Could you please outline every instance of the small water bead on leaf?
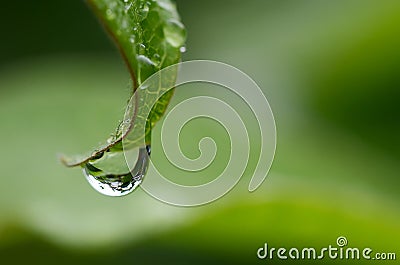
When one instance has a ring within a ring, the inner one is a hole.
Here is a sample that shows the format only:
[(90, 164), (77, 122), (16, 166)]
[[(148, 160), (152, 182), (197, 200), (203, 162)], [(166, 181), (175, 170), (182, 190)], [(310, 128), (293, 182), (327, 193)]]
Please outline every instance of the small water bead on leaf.
[(125, 5), (125, 9), (124, 10), (126, 14), (131, 8), (133, 4), (132, 3), (128, 3), (130, 4)]
[(160, 66), (159, 65), (161, 62), (161, 58), (159, 54), (155, 53), (152, 58), (153, 59), (151, 59), (156, 66)]
[(125, 6), (124, 12), (125, 10), (125, 12), (129, 11), (132, 7), (133, 6), (133, 2), (129, 0), (124, 0)]
[(150, 5), (149, 3), (146, 3), (141, 7), (140, 12), (140, 17), (142, 21), (145, 19), (146, 19), (150, 9), (149, 5)]
[(146, 53), (146, 46), (142, 43), (138, 43), (137, 46), (137, 54), (142, 55)]
[(112, 9), (107, 9), (106, 14), (106, 18), (109, 20), (114, 20), (116, 16), (116, 15)]
[(164, 34), (167, 42), (174, 47), (178, 48), (184, 45), (186, 38), (185, 29), (183, 25), (180, 21), (173, 19), (169, 19), (171, 20), (168, 20), (166, 25), (164, 28)]
[(128, 28), (129, 22), (128, 21), (124, 19), (124, 20), (121, 21), (121, 30), (127, 31), (125, 30)]
[(161, 1), (157, 1), (158, 5), (165, 10), (172, 13), (175, 12), (176, 12), (175, 6), (170, 2), (169, 1), (159, 0)]
[(139, 83), (141, 83), (153, 74), (154, 70), (154, 69), (156, 65), (152, 60), (147, 57), (143, 55), (138, 55), (137, 58), (139, 65), (139, 70), (140, 75), (138, 76), (138, 80), (140, 77)]
[(187, 50), (185, 46), (181, 46), (183, 47), (180, 47), (180, 51), (181, 53), (185, 53)]

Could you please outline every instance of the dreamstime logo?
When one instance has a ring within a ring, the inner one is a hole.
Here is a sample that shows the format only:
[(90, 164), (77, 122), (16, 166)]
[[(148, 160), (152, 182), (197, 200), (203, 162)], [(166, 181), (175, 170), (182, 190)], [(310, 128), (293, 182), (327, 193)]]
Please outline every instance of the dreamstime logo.
[[(248, 131), (245, 123), (235, 109), (221, 99), (208, 96), (195, 96), (181, 102), (174, 107), (165, 118), (161, 131), (161, 142), (164, 153), (168, 160), (177, 168), (190, 172), (195, 172), (207, 168), (213, 161), (217, 152), (214, 140), (208, 137), (202, 139), (199, 143), (200, 156), (195, 159), (189, 159), (182, 153), (179, 143), (180, 132), (185, 124), (198, 117), (205, 117), (216, 121), (223, 126), (229, 136), (230, 143), (229, 160), (223, 172), (216, 178), (205, 184), (194, 186), (186, 186), (174, 183), (161, 174), (150, 159), (149, 166), (146, 177), (141, 185), (142, 189), (155, 198), (167, 203), (180, 206), (192, 206), (205, 204), (220, 198), (234, 187), (243, 175), (249, 161), (250, 149), (250, 141)], [(132, 97), (125, 114), (125, 119), (129, 119), (134, 115), (141, 117), (149, 117), (149, 113), (160, 97), (171, 89), (185, 84), (202, 82), (225, 87), (241, 98), (248, 106), (257, 121), (260, 138), (260, 150), (257, 163), (248, 187), (248, 191), (255, 191), (265, 179), (273, 161), (276, 144), (276, 129), (273, 114), (269, 104), (261, 90), (251, 78), (239, 70), (226, 64), (218, 62), (201, 60), (184, 62), (163, 69), (146, 80), (136, 91)], [(123, 145), (127, 147), (132, 139), (140, 139), (145, 146), (145, 126), (134, 126), (129, 135), (123, 140)], [(138, 100), (143, 100), (147, 103), (138, 109), (134, 107)], [(170, 134), (176, 135), (175, 139), (167, 139), (165, 135)], [(127, 152), (125, 152), (125, 157), (128, 161)]]
[(343, 247), (347, 245), (348, 243), (346, 237), (345, 237), (342, 236), (338, 237), (336, 242), (339, 247)]
[(271, 260), (276, 259), (285, 260), (289, 259), (296, 260), (314, 260), (318, 259), (319, 260), (327, 258), (334, 260), (338, 259), (343, 260), (358, 260), (362, 259), (369, 260), (396, 260), (396, 253), (392, 252), (374, 252), (371, 248), (367, 247), (361, 249), (354, 247), (347, 247), (348, 243), (347, 238), (343, 236), (339, 236), (336, 241), (336, 246), (329, 245), (329, 246), (318, 249), (313, 247), (297, 248), (292, 248), (288, 249), (283, 247), (277, 248), (274, 247), (270, 248), (266, 242), (265, 245), (257, 250), (257, 257), (260, 259), (267, 259)]

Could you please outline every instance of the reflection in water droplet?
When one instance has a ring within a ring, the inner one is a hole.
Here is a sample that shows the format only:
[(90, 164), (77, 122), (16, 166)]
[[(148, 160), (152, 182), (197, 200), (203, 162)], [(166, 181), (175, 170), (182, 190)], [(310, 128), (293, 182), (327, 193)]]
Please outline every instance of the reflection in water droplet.
[(99, 168), (94, 165), (96, 163), (90, 162), (86, 163), (83, 168), (84, 175), (92, 187), (99, 192), (105, 195), (110, 196), (121, 196), (126, 195), (130, 193), (136, 189), (141, 183), (146, 172), (149, 164), (150, 157), (150, 146), (143, 147), (145, 148), (140, 148), (137, 160), (133, 170), (127, 173), (119, 174), (113, 174)]
[(104, 152), (100, 152), (96, 150), (92, 153), (92, 155), (93, 159), (97, 159), (95, 160), (102, 158), (104, 154)]

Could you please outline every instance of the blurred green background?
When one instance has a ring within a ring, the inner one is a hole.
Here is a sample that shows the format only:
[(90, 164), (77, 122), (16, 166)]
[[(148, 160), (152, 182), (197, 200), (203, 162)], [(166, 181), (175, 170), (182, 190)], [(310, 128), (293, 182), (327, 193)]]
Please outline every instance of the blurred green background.
[[(0, 259), (2, 264), (106, 264), (122, 262), (128, 264), (282, 264), (290, 261), (257, 260), (256, 251), (266, 242), (272, 247), (311, 247), (320, 248), (336, 244), (337, 236), (346, 236), (350, 247), (370, 247), (376, 252), (395, 252), (400, 259), (400, 117), (400, 1), (251, 1), (227, 0), (177, 1), (179, 11), (188, 31), (187, 51), (182, 60), (209, 59), (229, 63), (249, 74), (262, 88), (273, 110), (277, 126), (278, 140), (275, 160), (267, 180), (255, 193), (246, 192), (251, 169), (235, 189), (219, 200), (206, 206), (191, 208), (178, 208), (161, 203), (139, 190), (124, 198), (108, 198), (97, 193), (88, 185), (79, 169), (67, 169), (58, 162), (57, 154), (61, 152), (72, 154), (89, 150), (109, 135), (122, 117), (126, 100), (129, 95), (129, 75), (115, 48), (83, 1), (39, 1), (7, 1), (2, 4), (0, 52), (0, 134), (2, 153), (0, 160)], [(183, 143), (188, 154), (197, 152), (197, 144), (190, 140), (190, 135), (208, 128), (211, 134), (224, 135), (218, 128), (204, 121), (188, 127)], [(326, 260), (323, 264), (376, 264), (372, 261)], [(323, 261), (291, 261), (299, 264), (317, 264)], [(382, 264), (396, 264), (396, 261), (381, 261)], [(183, 95), (178, 89), (176, 99)]]

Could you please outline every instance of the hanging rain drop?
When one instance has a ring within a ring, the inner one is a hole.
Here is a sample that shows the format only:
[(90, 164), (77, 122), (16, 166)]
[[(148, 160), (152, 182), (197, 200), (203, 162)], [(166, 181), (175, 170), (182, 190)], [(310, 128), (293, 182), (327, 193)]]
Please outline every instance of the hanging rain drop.
[[(95, 165), (96, 161), (86, 163), (83, 167), (83, 172), (86, 178), (92, 187), (99, 192), (105, 195), (117, 197), (126, 195), (130, 193), (136, 189), (141, 183), (146, 173), (149, 164), (150, 156), (150, 146), (148, 146), (139, 149), (138, 157), (135, 165), (133, 168), (133, 170), (127, 173), (111, 173), (104, 169), (101, 169)], [(103, 157), (100, 159), (108, 159)], [(103, 155), (107, 157), (107, 154)]]

